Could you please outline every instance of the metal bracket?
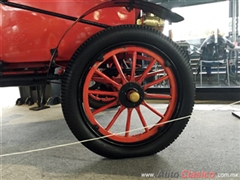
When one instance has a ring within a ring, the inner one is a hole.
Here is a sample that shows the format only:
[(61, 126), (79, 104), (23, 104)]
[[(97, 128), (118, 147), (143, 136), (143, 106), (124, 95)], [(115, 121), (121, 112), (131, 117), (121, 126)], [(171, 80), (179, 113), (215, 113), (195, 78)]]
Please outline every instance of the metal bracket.
[(37, 90), (37, 99), (38, 97), (37, 104), (38, 106), (30, 108), (28, 109), (35, 111), (44, 110), (42, 109), (50, 108), (50, 106), (46, 106), (44, 105), (45, 103), (45, 99), (44, 101), (46, 86), (44, 85), (40, 86), (36, 86)]
[(131, 12), (134, 8), (135, 0), (130, 0), (129, 5), (125, 7), (128, 12)]

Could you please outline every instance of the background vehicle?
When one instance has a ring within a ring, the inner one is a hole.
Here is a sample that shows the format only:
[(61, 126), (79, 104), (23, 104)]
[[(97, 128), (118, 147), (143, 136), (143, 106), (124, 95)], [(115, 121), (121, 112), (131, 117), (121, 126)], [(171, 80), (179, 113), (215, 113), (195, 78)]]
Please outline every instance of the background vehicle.
[[(41, 2), (34, 0), (28, 0), (10, 1), (2, 0), (0, 7), (1, 19), (0, 50), (0, 87), (11, 86), (47, 84), (50, 80), (61, 80), (62, 84), (61, 97), (63, 113), (67, 123), (76, 138), (92, 151), (100, 155), (111, 158), (121, 158), (150, 155), (156, 153), (169, 145), (175, 140), (185, 127), (191, 114), (194, 101), (194, 89), (192, 73), (186, 54), (182, 52), (181, 48), (170, 39), (157, 30), (151, 27), (144, 26), (145, 14), (150, 13), (155, 14), (154, 21), (157, 28), (159, 19), (166, 19), (172, 22), (177, 22), (183, 20), (183, 18), (167, 9), (152, 3), (140, 0), (129, 0), (95, 1), (77, 0), (69, 2), (54, 0), (50, 2)], [(163, 82), (169, 85), (164, 88), (162, 92), (157, 93), (151, 92), (151, 87)], [(164, 103), (156, 107), (148, 103), (148, 99), (157, 100)], [(166, 123), (181, 116), (181, 121)], [(142, 25), (136, 25), (137, 18), (142, 20)]]

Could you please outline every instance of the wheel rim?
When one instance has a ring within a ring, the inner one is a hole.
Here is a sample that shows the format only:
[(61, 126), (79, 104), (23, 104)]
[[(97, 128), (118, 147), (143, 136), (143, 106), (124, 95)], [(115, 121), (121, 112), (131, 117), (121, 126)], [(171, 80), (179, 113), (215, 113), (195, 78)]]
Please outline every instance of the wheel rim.
[[(90, 124), (93, 130), (101, 136), (105, 136), (114, 141), (120, 143), (137, 143), (148, 139), (157, 134), (159, 127), (163, 127), (165, 122), (169, 120), (174, 113), (178, 97), (178, 90), (175, 76), (170, 66), (166, 66), (166, 64), (162, 57), (148, 49), (142, 47), (132, 46), (128, 46), (123, 48), (117, 48), (104, 54), (102, 61), (95, 61), (94, 65), (90, 68), (83, 86), (83, 100), (82, 105), (89, 124)], [(104, 95), (114, 97), (114, 100), (110, 102), (98, 109), (91, 109), (89, 102), (89, 96), (93, 96)], [(112, 92), (100, 90), (89, 90), (91, 80), (109, 85), (118, 91), (112, 91)], [(169, 92), (164, 94), (153, 94), (145, 92), (151, 87), (162, 84), (164, 82), (168, 84)], [(100, 66), (105, 63), (109, 63), (110, 60), (118, 74), (117, 76), (111, 77), (104, 74)], [(163, 100), (168, 103), (159, 108), (149, 104), (145, 101), (148, 99), (154, 99)], [(122, 63), (127, 58), (131, 61), (131, 69), (124, 69)], [(109, 108), (118, 104), (120, 104), (119, 108), (109, 111)], [(140, 61), (147, 65), (143, 67), (139, 67), (137, 63)], [(109, 114), (102, 119), (102, 114), (105, 114), (106, 111)], [(145, 82), (148, 78), (154, 78), (149, 82)], [(124, 54), (125, 59), (120, 56)], [(150, 113), (152, 117), (150, 117), (148, 117)], [(147, 121), (150, 118), (152, 121)]]

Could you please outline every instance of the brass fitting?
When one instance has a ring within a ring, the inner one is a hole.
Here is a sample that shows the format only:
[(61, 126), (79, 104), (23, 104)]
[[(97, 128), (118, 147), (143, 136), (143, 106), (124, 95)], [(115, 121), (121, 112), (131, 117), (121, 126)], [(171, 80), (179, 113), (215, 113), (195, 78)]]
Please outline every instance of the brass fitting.
[(164, 19), (162, 19), (158, 17), (151, 13), (147, 13), (149, 14), (144, 15), (139, 19), (137, 19), (137, 25), (143, 25), (155, 27), (164, 27)]

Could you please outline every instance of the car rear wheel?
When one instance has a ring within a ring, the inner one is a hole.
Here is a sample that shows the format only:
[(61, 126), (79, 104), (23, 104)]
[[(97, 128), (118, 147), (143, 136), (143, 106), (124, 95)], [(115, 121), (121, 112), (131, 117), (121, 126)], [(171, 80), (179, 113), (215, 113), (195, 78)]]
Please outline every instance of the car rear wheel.
[[(156, 153), (170, 145), (179, 135), (186, 125), (191, 114), (194, 102), (194, 86), (192, 74), (188, 59), (179, 46), (167, 37), (152, 28), (133, 25), (126, 25), (108, 28), (102, 31), (93, 36), (79, 48), (73, 56), (68, 65), (63, 79), (62, 92), (62, 108), (67, 123), (73, 133), (79, 141), (90, 140), (82, 144), (99, 155), (110, 158), (124, 158), (151, 155)], [(93, 109), (91, 104), (90, 95), (113, 98), (100, 106)], [(93, 81), (112, 88), (109, 90), (99, 88), (93, 89), (90, 88)], [(169, 121), (183, 116), (183, 120), (167, 123)], [(158, 85), (164, 83), (168, 85), (163, 88)], [(157, 92), (155, 87), (160, 87)], [(115, 108), (110, 108), (114, 106), (118, 106)]]

